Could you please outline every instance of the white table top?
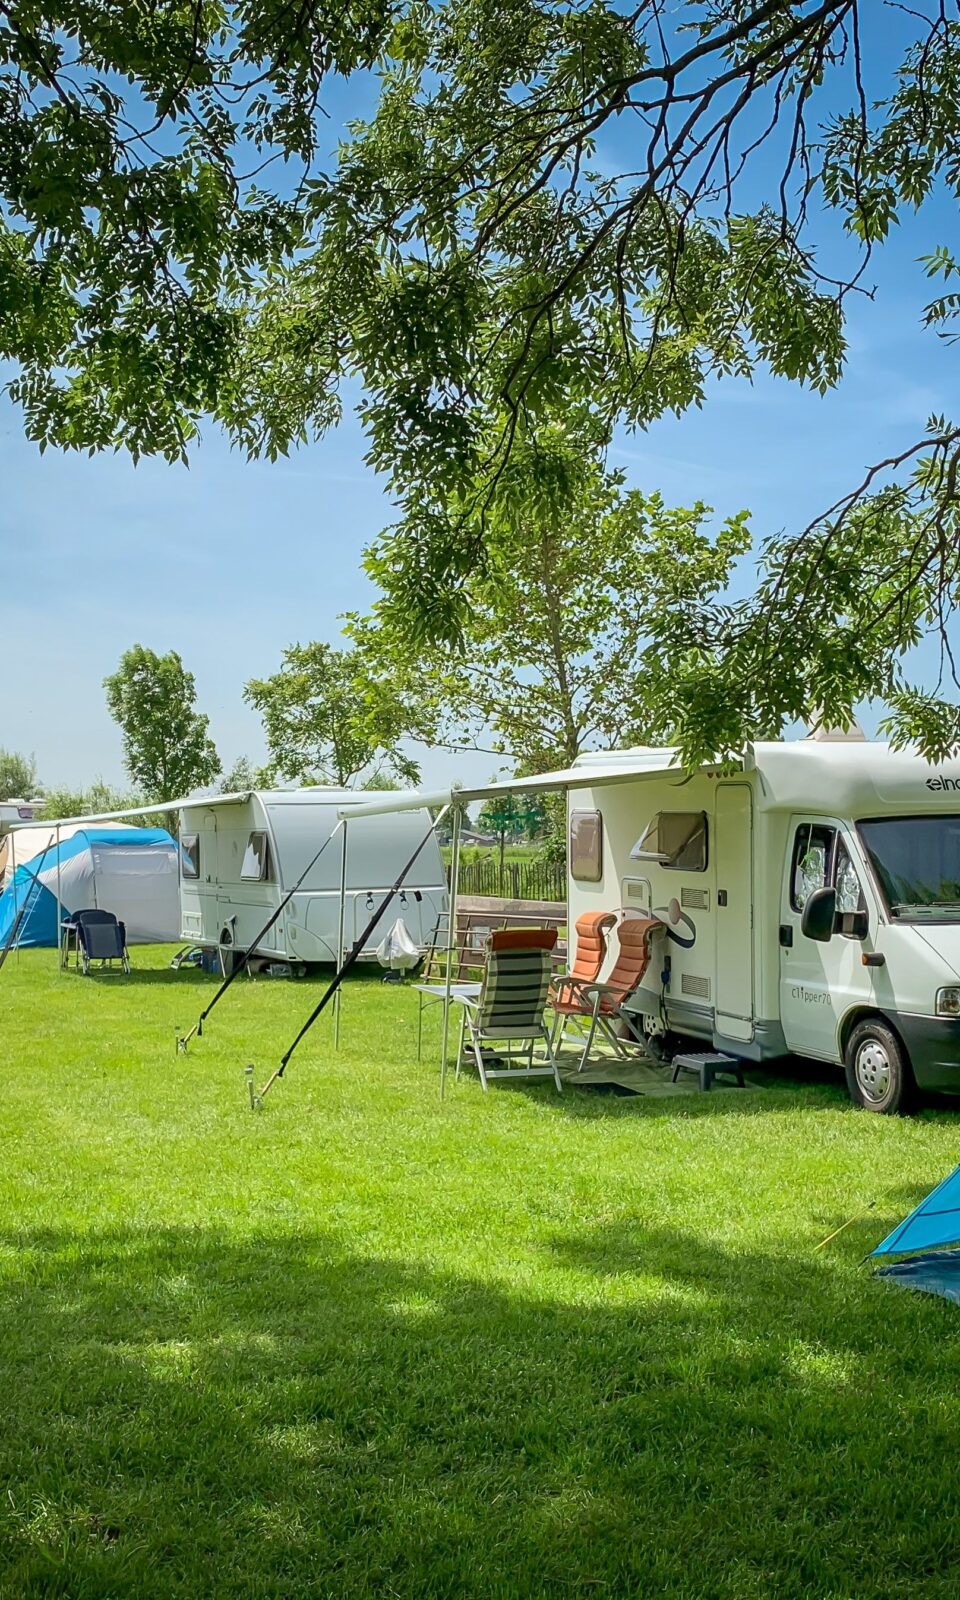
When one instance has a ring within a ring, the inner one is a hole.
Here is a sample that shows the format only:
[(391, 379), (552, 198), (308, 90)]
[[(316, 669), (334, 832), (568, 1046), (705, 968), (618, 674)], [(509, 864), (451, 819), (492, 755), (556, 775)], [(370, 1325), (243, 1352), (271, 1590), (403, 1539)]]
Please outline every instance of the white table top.
[[(482, 983), (477, 982), (469, 983), (453, 983), (450, 987), (450, 999), (472, 999), (478, 997), (482, 989)], [(419, 992), (441, 998), (447, 994), (446, 984), (414, 984), (412, 987)]]

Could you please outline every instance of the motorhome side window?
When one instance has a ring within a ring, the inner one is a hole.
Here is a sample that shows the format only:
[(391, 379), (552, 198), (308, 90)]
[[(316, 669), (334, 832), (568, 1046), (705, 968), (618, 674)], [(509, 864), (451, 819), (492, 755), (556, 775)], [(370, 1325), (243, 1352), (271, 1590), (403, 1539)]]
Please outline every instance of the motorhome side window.
[(198, 834), (181, 835), (180, 846), (181, 875), (183, 879), (198, 879), (200, 869), (200, 843)]
[(655, 860), (666, 869), (693, 872), (705, 871), (707, 866), (707, 820), (705, 812), (660, 812), (652, 820), (631, 853), (632, 858), (640, 860)]
[(842, 838), (837, 843), (834, 883), (837, 893), (836, 910), (841, 914), (865, 910), (866, 906), (859, 877)]
[(250, 834), (242, 864), (240, 876), (243, 881), (265, 881), (269, 875), (269, 860), (268, 837), (266, 831), (255, 831)]
[(602, 819), (599, 810), (589, 811), (572, 811), (570, 818), (569, 859), (571, 876), (575, 881), (590, 882), (599, 882), (602, 876)]
[(821, 824), (802, 824), (798, 828), (795, 836), (791, 877), (791, 905), (795, 911), (802, 911), (810, 894), (828, 885), (837, 830)]

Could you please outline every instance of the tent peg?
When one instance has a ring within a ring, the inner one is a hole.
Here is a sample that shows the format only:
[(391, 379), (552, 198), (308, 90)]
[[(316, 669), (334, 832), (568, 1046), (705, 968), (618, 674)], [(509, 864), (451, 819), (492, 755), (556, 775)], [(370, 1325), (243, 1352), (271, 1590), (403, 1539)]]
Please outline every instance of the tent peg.
[(262, 1111), (264, 1107), (262, 1097), (256, 1090), (254, 1080), (255, 1068), (253, 1064), (248, 1064), (245, 1069), (245, 1077), (252, 1111)]

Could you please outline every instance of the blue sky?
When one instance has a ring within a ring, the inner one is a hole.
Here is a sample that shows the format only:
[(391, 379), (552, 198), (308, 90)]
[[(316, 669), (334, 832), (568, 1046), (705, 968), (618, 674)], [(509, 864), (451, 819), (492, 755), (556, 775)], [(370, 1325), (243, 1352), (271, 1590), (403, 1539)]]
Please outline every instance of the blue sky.
[[(3, 614), (7, 669), (0, 745), (35, 753), (43, 782), (81, 785), (99, 775), (118, 784), (123, 777), (119, 734), (106, 712), (101, 684), (125, 647), (137, 641), (160, 651), (176, 648), (197, 678), (198, 698), (226, 766), (241, 754), (264, 757), (259, 720), (242, 702), (243, 682), (276, 670), (285, 643), (337, 636), (339, 613), (366, 606), (372, 592), (359, 564), (364, 545), (392, 520), (391, 504), (363, 459), (364, 439), (346, 397), (345, 421), (335, 433), (279, 464), (249, 463), (211, 426), (187, 468), (114, 456), (84, 457), (39, 451), (23, 438), (17, 409), (0, 400), (0, 547), (4, 559)], [(875, 258), (865, 281), (878, 286), (877, 299), (851, 303), (849, 371), (838, 390), (823, 398), (761, 374), (754, 383), (719, 384), (702, 411), (660, 421), (645, 434), (618, 437), (612, 457), (633, 484), (680, 504), (703, 498), (722, 516), (750, 507), (756, 536), (801, 527), (861, 478), (866, 466), (917, 438), (932, 410), (960, 416), (955, 355), (920, 326), (921, 309), (932, 292), (915, 258), (950, 236), (955, 214), (942, 206), (906, 223)], [(428, 753), (423, 760), (425, 782), (488, 778), (495, 758)], [(937, 671), (930, 647), (918, 653), (918, 677), (931, 684)]]

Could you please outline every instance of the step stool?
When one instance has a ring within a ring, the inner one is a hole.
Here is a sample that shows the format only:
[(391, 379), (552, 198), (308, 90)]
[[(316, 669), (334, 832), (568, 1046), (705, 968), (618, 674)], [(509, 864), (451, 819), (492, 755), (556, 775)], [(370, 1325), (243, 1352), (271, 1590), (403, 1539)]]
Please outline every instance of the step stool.
[(674, 1057), (672, 1063), (672, 1082), (676, 1082), (681, 1071), (697, 1073), (699, 1077), (699, 1087), (702, 1092), (710, 1089), (716, 1076), (721, 1075), (733, 1077), (738, 1087), (745, 1087), (741, 1064), (738, 1059), (722, 1053), (710, 1052), (681, 1054)]

